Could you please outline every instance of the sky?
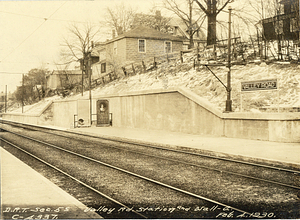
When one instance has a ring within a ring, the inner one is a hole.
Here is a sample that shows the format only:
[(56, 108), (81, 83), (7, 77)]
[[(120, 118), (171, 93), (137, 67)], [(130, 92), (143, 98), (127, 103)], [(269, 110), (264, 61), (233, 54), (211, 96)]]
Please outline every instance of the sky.
[[(22, 73), (28, 73), (28, 71), (34, 68), (44, 67), (50, 70), (56, 69), (55, 63), (58, 60), (63, 38), (68, 36), (67, 27), (72, 23), (82, 24), (86, 22), (97, 25), (104, 20), (104, 16), (106, 12), (106, 8), (122, 2), (121, 0), (67, 1), (53, 1), (49, 0), (37, 1), (0, 1), (0, 92), (5, 91), (5, 85), (8, 85), (8, 91), (13, 92), (17, 86), (21, 85)], [(149, 12), (150, 9), (156, 0), (125, 0), (126, 4), (130, 4), (134, 7), (138, 7), (138, 11), (145, 13)], [(101, 32), (103, 29), (103, 40), (107, 39), (107, 31), (100, 27)]]
[[(12, 92), (16, 90), (16, 86), (21, 86), (22, 74), (26, 74), (30, 69), (44, 67), (51, 71), (57, 69), (56, 64), (59, 58), (59, 54), (62, 48), (61, 45), (64, 37), (67, 37), (69, 33), (67, 28), (71, 23), (82, 24), (87, 22), (98, 25), (100, 21), (104, 21), (107, 7), (111, 7), (123, 2), (130, 5), (138, 10), (139, 12), (148, 13), (154, 4), (161, 5), (161, 0), (90, 0), (68, 1), (53, 0), (27, 1), (15, 1), (11, 0), (7, 1), (0, 0), (0, 92), (5, 91), (5, 86), (8, 85), (8, 91)], [(103, 41), (107, 39), (107, 29), (101, 27), (101, 32), (103, 29)]]

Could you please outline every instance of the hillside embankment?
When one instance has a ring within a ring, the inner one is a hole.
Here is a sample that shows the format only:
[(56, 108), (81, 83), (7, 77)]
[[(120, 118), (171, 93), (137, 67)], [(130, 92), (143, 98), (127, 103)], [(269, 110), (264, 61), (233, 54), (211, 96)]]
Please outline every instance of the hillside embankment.
[[(300, 111), (300, 66), (295, 64), (283, 63), (275, 63), (267, 64), (262, 62), (243, 65), (234, 65), (231, 69), (231, 75), (232, 93), (231, 91), (232, 107), (234, 112), (290, 112)], [(155, 70), (149, 71), (143, 74), (138, 74), (120, 78), (106, 84), (100, 85), (92, 90), (92, 96), (111, 94), (120, 94), (135, 91), (148, 90), (162, 88), (167, 88), (186, 87), (201, 97), (207, 100), (219, 110), (225, 111), (225, 103), (227, 96), (226, 89), (211, 72), (212, 71), (226, 86), (227, 80), (228, 67), (222, 66), (210, 66), (211, 71), (204, 66), (193, 67), (193, 57), (186, 57), (184, 63), (176, 62), (168, 64), (162, 64)], [(278, 89), (276, 90), (241, 92), (241, 82), (250, 81), (262, 80), (265, 79), (277, 79), (278, 85)], [(41, 109), (46, 102), (59, 99), (78, 99), (90, 97), (87, 90), (83, 95), (79, 94), (72, 94), (66, 97), (61, 97), (57, 96), (49, 97), (40, 102), (24, 108), (24, 112), (33, 114)], [(21, 108), (10, 110), (14, 112), (20, 112)]]

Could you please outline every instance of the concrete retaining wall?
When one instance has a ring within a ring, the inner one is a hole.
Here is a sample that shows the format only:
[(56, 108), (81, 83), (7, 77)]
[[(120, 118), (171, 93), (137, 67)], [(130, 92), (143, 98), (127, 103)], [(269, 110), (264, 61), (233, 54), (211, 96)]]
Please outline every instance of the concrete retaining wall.
[(5, 113), (7, 114), (3, 114), (2, 117), (3, 119), (13, 121), (24, 123), (32, 124), (37, 125), (38, 123), (39, 115), (30, 115), (18, 113)]
[(74, 123), (74, 115), (77, 114), (77, 100), (73, 101), (74, 100), (70, 101), (57, 101), (53, 102), (53, 124), (56, 126), (60, 127), (69, 128), (73, 127)]
[[(94, 114), (96, 114), (96, 101), (102, 99), (109, 100), (109, 112), (113, 114), (113, 126), (118, 127), (138, 128), (145, 129), (163, 130), (203, 135), (222, 136), (236, 138), (250, 139), (283, 142), (300, 142), (300, 113), (223, 113), (215, 109), (210, 103), (188, 90), (181, 88), (179, 89), (166, 89), (119, 94), (103, 96), (93, 97), (92, 108)], [(50, 107), (38, 116), (34, 116), (18, 114), (4, 114), (3, 119), (17, 121), (34, 124), (43, 124), (47, 123), (51, 125), (67, 128), (73, 127), (74, 121), (74, 115), (77, 114), (77, 100), (70, 100), (68, 101), (54, 101)]]
[(137, 92), (107, 96), (102, 96), (94, 97), (93, 108), (93, 112), (96, 113), (95, 102), (99, 99), (107, 99), (110, 103), (110, 111), (113, 115), (113, 126), (119, 127), (164, 130), (194, 134), (205, 135), (222, 136), (236, 138), (260, 140), (284, 142), (300, 142), (300, 113), (223, 113), (217, 110), (208, 102), (187, 89), (180, 88), (175, 90), (173, 89)]
[(54, 125), (53, 120), (53, 102), (49, 102), (43, 109), (42, 108), (38, 114), (18, 113), (6, 113), (2, 115), (2, 118), (8, 120), (24, 123), (32, 124), (37, 125)]
[[(151, 94), (152, 93), (146, 94), (132, 95), (116, 97), (105, 97), (110, 103), (110, 111), (113, 115), (113, 126), (122, 127), (163, 130), (196, 134), (210, 134), (220, 136), (222, 135), (223, 129), (222, 120), (219, 118), (214, 116), (214, 114), (208, 111), (203, 107), (188, 99), (176, 91), (169, 91), (171, 92), (166, 92)], [(100, 99), (106, 99), (103, 97), (97, 97)]]

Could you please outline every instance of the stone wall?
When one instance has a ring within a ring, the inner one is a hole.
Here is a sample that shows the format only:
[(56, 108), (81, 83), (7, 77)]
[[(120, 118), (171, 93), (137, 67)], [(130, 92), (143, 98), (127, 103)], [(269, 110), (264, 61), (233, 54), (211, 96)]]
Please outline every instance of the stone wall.
[[(146, 52), (142, 53), (143, 52), (138, 52), (138, 39), (134, 38), (127, 38), (126, 41), (126, 60), (129, 61), (142, 62), (143, 60), (146, 62), (152, 62), (154, 57), (158, 57), (166, 54), (164, 50), (164, 40), (159, 40), (145, 39), (146, 41)], [(183, 43), (178, 41), (172, 41), (172, 53), (178, 52), (178, 53), (182, 50), (183, 46), (182, 48)]]
[[(112, 72), (112, 71), (116, 70), (121, 71), (121, 66), (124, 65), (124, 64), (126, 60), (126, 39), (124, 38), (107, 44), (106, 47), (106, 73)], [(115, 46), (117, 50), (115, 52), (114, 50)]]

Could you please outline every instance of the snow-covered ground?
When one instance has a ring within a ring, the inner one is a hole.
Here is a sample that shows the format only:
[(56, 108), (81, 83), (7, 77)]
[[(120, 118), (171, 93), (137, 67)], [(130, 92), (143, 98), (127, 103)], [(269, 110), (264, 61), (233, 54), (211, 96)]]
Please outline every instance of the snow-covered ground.
[[(61, 98), (62, 97), (55, 95), (57, 96), (48, 97), (44, 99), (39, 102), (35, 103), (31, 105), (25, 105), (23, 109), (23, 112), (29, 114), (37, 114), (41, 113), (42, 110), (51, 102), (55, 100), (60, 100)], [(15, 108), (9, 109), (9, 112), (12, 113), (22, 113), (22, 109), (20, 106), (19, 108)]]
[[(249, 64), (245, 66), (233, 66), (231, 70), (232, 95), (233, 111), (237, 112), (244, 111), (251, 111), (255, 112), (266, 111), (277, 111), (279, 107), (281, 112), (288, 111), (293, 107), (300, 107), (300, 66), (292, 64), (279, 63), (266, 65), (263, 61), (261, 64)], [(92, 90), (92, 96), (111, 94), (120, 94), (135, 91), (147, 90), (170, 87), (174, 88), (182, 86), (191, 90), (200, 96), (206, 99), (221, 111), (225, 110), (225, 103), (227, 95), (225, 88), (221, 84), (206, 67), (202, 66), (195, 69), (192, 66), (192, 59), (188, 58), (184, 64), (174, 63), (167, 66), (162, 65), (156, 70), (144, 74), (140, 74), (115, 80), (105, 85), (102, 85)], [(245, 92), (241, 93), (241, 81), (263, 80), (261, 79), (278, 79), (279, 90)], [(46, 106), (49, 101), (60, 99), (75, 99), (88, 98), (88, 90), (84, 95), (78, 94), (63, 98), (58, 96), (50, 97), (40, 102), (30, 106), (25, 107), (25, 113), (30, 113), (35, 114)], [(221, 66), (209, 67), (226, 85), (228, 68)], [(13, 112), (20, 112), (19, 108)]]

